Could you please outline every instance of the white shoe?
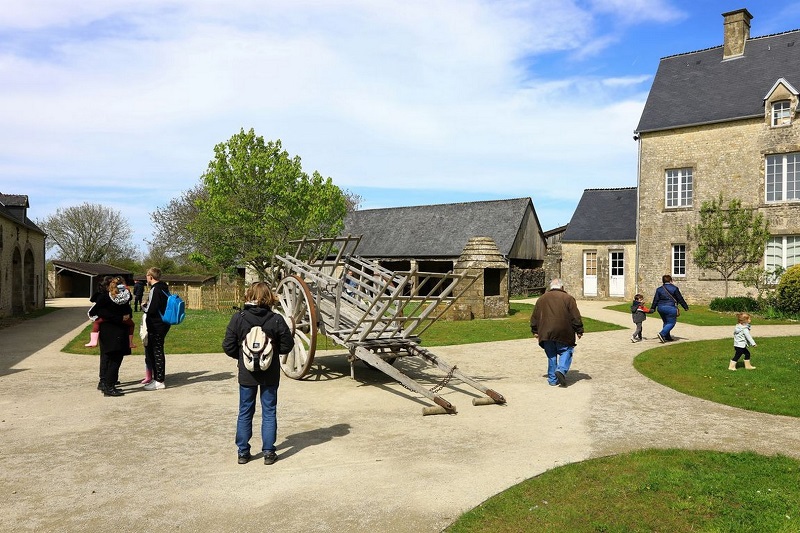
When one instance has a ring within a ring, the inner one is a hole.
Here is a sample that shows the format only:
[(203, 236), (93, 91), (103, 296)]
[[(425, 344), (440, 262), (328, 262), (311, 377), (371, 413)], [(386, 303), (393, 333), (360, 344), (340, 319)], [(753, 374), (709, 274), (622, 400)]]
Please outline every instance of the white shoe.
[(152, 391), (153, 390), (161, 390), (166, 388), (165, 383), (163, 382), (159, 382), (154, 380), (143, 386), (144, 390)]

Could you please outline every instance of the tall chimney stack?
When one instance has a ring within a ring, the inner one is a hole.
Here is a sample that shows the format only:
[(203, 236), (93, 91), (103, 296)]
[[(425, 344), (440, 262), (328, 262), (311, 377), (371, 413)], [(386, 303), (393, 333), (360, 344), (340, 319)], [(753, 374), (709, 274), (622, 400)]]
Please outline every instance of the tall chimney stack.
[(723, 13), (724, 21), (724, 33), (723, 60), (743, 56), (746, 42), (750, 37), (750, 22), (753, 17), (746, 9), (741, 9), (730, 12)]

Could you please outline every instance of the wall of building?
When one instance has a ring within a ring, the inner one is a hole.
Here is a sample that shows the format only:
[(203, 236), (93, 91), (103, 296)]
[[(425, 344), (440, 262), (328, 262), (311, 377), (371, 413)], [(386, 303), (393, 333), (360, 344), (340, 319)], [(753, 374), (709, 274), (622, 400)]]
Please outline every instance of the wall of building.
[[(639, 226), (639, 258), (637, 283), (642, 293), (659, 284), (662, 275), (672, 272), (672, 244), (685, 244), (687, 252), (686, 276), (674, 278), (688, 302), (705, 302), (724, 294), (724, 283), (718, 273), (697, 268), (691, 259), (693, 247), (688, 238), (688, 227), (698, 224), (701, 203), (716, 198), (722, 191), (726, 202), (734, 197), (741, 200), (743, 206), (756, 207), (770, 221), (770, 230), (773, 235), (800, 235), (800, 202), (769, 204), (765, 202), (765, 155), (794, 152), (800, 152), (800, 126), (797, 122), (787, 127), (770, 127), (765, 118), (642, 134), (640, 139)], [(693, 168), (694, 195), (692, 208), (665, 208), (665, 173), (668, 168)], [(729, 283), (729, 295), (744, 295), (749, 291), (736, 281)]]
[[(577, 299), (591, 299), (624, 301), (631, 300), (636, 292), (635, 282), (636, 278), (635, 267), (636, 243), (583, 243), (561, 242), (562, 253), (561, 278), (565, 285), (565, 289)], [(624, 255), (624, 287), (623, 296), (610, 296), (609, 252), (613, 251), (622, 251)], [(588, 251), (597, 252), (597, 292), (596, 296), (585, 295), (583, 253)]]
[(6, 218), (0, 218), (0, 317), (24, 313), (43, 308), (45, 304), (45, 250), (44, 235)]

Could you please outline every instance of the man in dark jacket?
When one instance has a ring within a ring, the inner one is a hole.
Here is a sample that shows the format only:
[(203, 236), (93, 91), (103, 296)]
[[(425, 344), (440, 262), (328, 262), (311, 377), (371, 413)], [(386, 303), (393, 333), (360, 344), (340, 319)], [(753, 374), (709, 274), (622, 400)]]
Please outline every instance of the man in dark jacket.
[(138, 312), (144, 295), (145, 281), (143, 280), (136, 280), (133, 288), (134, 302), (134, 312)]
[(145, 348), (145, 361), (146, 367), (152, 370), (153, 380), (144, 386), (144, 390), (160, 390), (165, 388), (165, 357), (164, 346), (165, 338), (170, 328), (169, 324), (165, 323), (161, 318), (166, 309), (169, 290), (165, 282), (160, 281), (161, 270), (155, 266), (147, 270), (146, 276), (147, 282), (150, 287), (147, 304), (143, 306), (147, 331), (147, 342)]
[(540, 297), (537, 301), (530, 320), (532, 333), (544, 350), (548, 358), (548, 383), (552, 386), (559, 385), (566, 388), (566, 375), (570, 367), (574, 348), (576, 344), (576, 335), (579, 339), (584, 333), (582, 319), (575, 300), (564, 290), (562, 281), (558, 278), (554, 278), (550, 284), (550, 290)]

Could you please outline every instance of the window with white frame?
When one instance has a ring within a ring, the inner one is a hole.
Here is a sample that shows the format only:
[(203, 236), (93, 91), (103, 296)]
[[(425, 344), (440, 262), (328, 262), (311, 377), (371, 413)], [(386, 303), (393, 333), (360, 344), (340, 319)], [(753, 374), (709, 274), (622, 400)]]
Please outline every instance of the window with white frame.
[(672, 276), (686, 276), (686, 248), (685, 244), (674, 244), (672, 247)]
[(765, 167), (765, 196), (766, 202), (775, 202), (800, 200), (800, 153), (790, 153), (766, 156)]
[(670, 169), (666, 170), (665, 191), (665, 204), (667, 208), (684, 207), (688, 207), (692, 206), (693, 196), (693, 172), (691, 168), (683, 168), (679, 169)]
[(796, 264), (800, 264), (800, 236), (777, 236), (769, 239), (766, 246), (765, 255), (765, 270), (771, 272), (778, 268), (786, 269)]
[(772, 126), (779, 126), (789, 124), (791, 123), (790, 108), (790, 102), (787, 100), (783, 100), (772, 103)]

